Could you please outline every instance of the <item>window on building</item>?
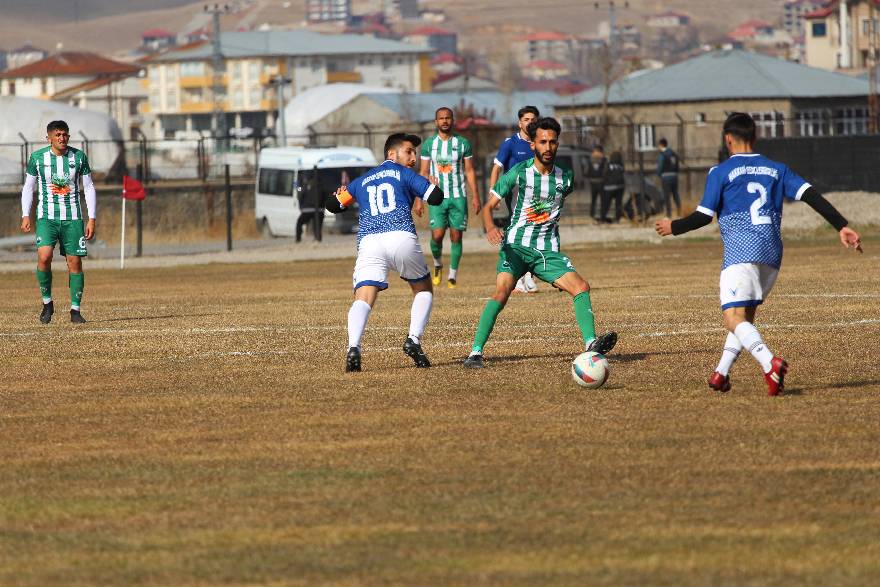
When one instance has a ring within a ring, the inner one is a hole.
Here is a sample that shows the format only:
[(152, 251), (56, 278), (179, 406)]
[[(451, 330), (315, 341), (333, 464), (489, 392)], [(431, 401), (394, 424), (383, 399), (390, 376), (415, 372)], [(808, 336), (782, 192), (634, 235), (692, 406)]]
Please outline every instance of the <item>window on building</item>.
[(248, 76), (251, 82), (258, 80), (260, 73), (261, 65), (259, 61), (250, 61), (248, 65)]
[(233, 61), (231, 69), (231, 76), (233, 80), (240, 80), (242, 76), (242, 61)]
[(180, 64), (180, 72), (181, 76), (205, 76), (205, 62), (184, 62)]
[(655, 149), (655, 126), (650, 124), (640, 124), (636, 126), (634, 140), (637, 150), (642, 151), (647, 151)]
[(383, 70), (389, 70), (392, 66), (392, 59), (389, 57), (383, 57), (382, 60), (382, 66)]
[[(862, 33), (867, 36), (871, 34), (871, 20), (867, 18), (862, 18)], [(874, 21), (874, 31), (880, 29), (880, 26), (878, 26), (878, 21), (876, 18)]]
[(695, 120), (696, 126), (700, 127), (705, 126), (707, 121), (707, 117), (705, 113), (701, 112), (699, 112), (695, 114)]
[(812, 25), (812, 37), (817, 38), (825, 37), (827, 34), (827, 26), (825, 22), (813, 22)]
[(46, 95), (48, 92), (48, 88), (47, 79), (43, 78), (40, 81), (41, 94)]
[(263, 89), (260, 87), (255, 87), (250, 89), (249, 96), (249, 107), (253, 109), (259, 109), (261, 102), (263, 98)]
[(233, 107), (236, 109), (242, 109), (244, 106), (244, 93), (239, 88), (233, 92)]
[(8, 83), (8, 94), (12, 96), (14, 96), (16, 92), (16, 88), (15, 81), (11, 79)]
[(749, 113), (755, 121), (758, 138), (776, 138), (784, 136), (784, 117), (782, 113), (777, 111), (771, 111), (767, 112), (755, 112)]
[(130, 99), (129, 102), (129, 116), (135, 116), (139, 114), (139, 104), (137, 99)]
[(149, 100), (151, 112), (156, 112), (161, 111), (161, 106), (160, 97), (158, 91), (151, 91)]
[(846, 107), (835, 110), (835, 133), (839, 135), (853, 135), (868, 134), (869, 113), (867, 108), (863, 107)]
[(313, 58), (311, 62), (311, 68), (313, 72), (317, 72), (320, 71), (321, 67), (321, 60), (318, 58)]
[(830, 111), (823, 109), (806, 109), (796, 113), (795, 117), (798, 135), (806, 137), (819, 136), (826, 136), (830, 134)]

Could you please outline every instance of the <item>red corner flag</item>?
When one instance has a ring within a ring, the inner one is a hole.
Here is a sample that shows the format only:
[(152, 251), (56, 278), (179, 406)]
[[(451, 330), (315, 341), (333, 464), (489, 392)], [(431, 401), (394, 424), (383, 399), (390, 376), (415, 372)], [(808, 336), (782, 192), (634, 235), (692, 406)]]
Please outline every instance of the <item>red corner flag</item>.
[(142, 183), (126, 175), (123, 179), (123, 198), (130, 200), (144, 200), (146, 195), (144, 187)]

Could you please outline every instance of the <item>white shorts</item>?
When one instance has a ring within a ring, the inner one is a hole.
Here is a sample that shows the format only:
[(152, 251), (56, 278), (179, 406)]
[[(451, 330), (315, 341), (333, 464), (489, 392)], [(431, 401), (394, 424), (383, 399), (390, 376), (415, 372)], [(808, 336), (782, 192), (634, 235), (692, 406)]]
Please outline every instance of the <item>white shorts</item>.
[(388, 273), (390, 268), (400, 274), (401, 278), (411, 283), (422, 281), (430, 275), (420, 243), (417, 236), (404, 230), (364, 236), (360, 242), (353, 275), (353, 289), (366, 285), (377, 286), (381, 291), (388, 287)]
[(734, 307), (754, 307), (762, 304), (774, 286), (779, 270), (768, 265), (756, 263), (742, 263), (729, 266), (722, 270), (720, 277), (720, 301), (722, 310)]

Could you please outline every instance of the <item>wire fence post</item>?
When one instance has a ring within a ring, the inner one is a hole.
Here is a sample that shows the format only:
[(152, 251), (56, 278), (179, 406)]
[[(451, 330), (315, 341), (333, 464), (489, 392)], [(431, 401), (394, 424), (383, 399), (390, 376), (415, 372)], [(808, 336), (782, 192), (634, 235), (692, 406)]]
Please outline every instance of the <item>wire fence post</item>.
[[(143, 245), (142, 235), (143, 231), (142, 216), (142, 200), (136, 200), (136, 233), (137, 237), (136, 244), (136, 257), (142, 257)], [(138, 179), (145, 184), (143, 164), (138, 164)]]
[(225, 164), (225, 193), (226, 215), (226, 231), (227, 251), (232, 251), (232, 220), (233, 216), (232, 205), (231, 187), (230, 168), (230, 164)]

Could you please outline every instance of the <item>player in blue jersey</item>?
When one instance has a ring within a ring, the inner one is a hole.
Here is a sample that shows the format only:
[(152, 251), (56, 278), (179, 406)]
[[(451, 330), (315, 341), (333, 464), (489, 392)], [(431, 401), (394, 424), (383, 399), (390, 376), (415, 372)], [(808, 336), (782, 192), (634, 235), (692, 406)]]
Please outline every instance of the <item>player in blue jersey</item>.
[(708, 225), (716, 214), (725, 251), (720, 279), (720, 299), (724, 324), (729, 332), (719, 364), (709, 381), (710, 388), (727, 392), (730, 388), (729, 369), (745, 347), (762, 366), (769, 395), (776, 395), (784, 390), (784, 378), (788, 370), (786, 361), (769, 350), (754, 325), (755, 310), (768, 296), (776, 280), (782, 259), (781, 223), (784, 199), (804, 201), (838, 230), (841, 243), (846, 247), (862, 251), (859, 234), (847, 227), (848, 221), (808, 183), (783, 164), (771, 160), (753, 151), (756, 140), (756, 127), (753, 119), (746, 113), (732, 113), (725, 122), (723, 132), (725, 143), (731, 157), (709, 171), (704, 196), (697, 210), (688, 217), (672, 221), (666, 218), (656, 223), (656, 230), (661, 236), (678, 235)]
[(430, 367), (430, 363), (421, 346), (421, 338), (429, 318), (433, 301), (433, 293), (430, 275), (417, 235), (411, 212), (414, 201), (419, 198), (434, 206), (444, 203), (443, 191), (413, 170), (419, 155), (417, 148), (422, 140), (418, 136), (401, 133), (389, 135), (384, 148), (387, 160), (338, 190), (327, 201), (326, 210), (337, 215), (356, 200), (359, 206), (358, 253), (353, 275), (354, 301), (348, 313), (348, 348), (345, 372), (361, 371), (361, 342), (368, 318), (380, 291), (388, 288), (388, 269), (393, 269), (410, 285), (414, 295), (409, 332), (402, 349), (415, 363), (417, 367)]
[[(518, 112), (518, 131), (502, 143), (495, 158), (489, 181), (490, 189), (494, 187), (502, 175), (521, 162), (533, 158), (535, 154), (532, 148), (528, 133), (528, 126), (539, 119), (540, 115), (538, 108), (534, 106), (524, 106)], [(529, 271), (516, 282), (515, 291), (530, 293), (537, 293), (538, 287)], [(512, 193), (504, 199), (511, 216), (513, 212), (513, 198)]]

